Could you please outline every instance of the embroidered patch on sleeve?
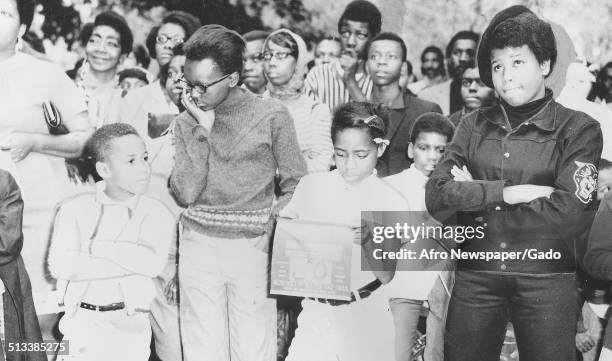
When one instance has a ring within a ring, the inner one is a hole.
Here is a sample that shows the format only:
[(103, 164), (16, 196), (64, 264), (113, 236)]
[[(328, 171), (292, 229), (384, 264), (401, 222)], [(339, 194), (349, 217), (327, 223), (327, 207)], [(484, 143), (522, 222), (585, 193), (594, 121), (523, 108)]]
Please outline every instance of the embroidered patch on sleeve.
[(573, 178), (576, 188), (575, 195), (582, 203), (587, 204), (592, 200), (593, 196), (597, 186), (597, 168), (591, 163), (586, 163), (574, 161), (577, 167), (576, 171), (574, 173)]

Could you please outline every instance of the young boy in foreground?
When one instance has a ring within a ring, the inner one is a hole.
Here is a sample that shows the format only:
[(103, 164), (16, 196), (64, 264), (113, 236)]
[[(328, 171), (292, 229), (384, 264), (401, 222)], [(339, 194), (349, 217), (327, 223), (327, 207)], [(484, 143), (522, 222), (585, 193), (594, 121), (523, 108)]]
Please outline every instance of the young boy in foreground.
[[(421, 309), (425, 301), (429, 302), (430, 311), (427, 318), (427, 344), (425, 350), (425, 360), (443, 361), (443, 336), (446, 307), (449, 297), (450, 273), (424, 270), (414, 271), (407, 271), (407, 266), (402, 267), (399, 261), (394, 279), (387, 285), (390, 306), (395, 326), (395, 349), (396, 361), (411, 361), (414, 340)], [(416, 119), (411, 132), (407, 155), (413, 162), (409, 168), (397, 174), (384, 178), (388, 183), (399, 191), (409, 202), (411, 211), (425, 213), (426, 218), (430, 218), (425, 205), (425, 184), (444, 152), (447, 144), (452, 140), (454, 128), (448, 119), (441, 114), (430, 112), (423, 114)]]
[(150, 351), (151, 331), (147, 312), (155, 294), (153, 280), (164, 268), (170, 244), (175, 232), (174, 216), (161, 202), (143, 195), (149, 184), (150, 168), (144, 143), (132, 126), (120, 123), (101, 126), (89, 140), (97, 171), (103, 180), (96, 184), (96, 191), (76, 195), (61, 203), (55, 221), (48, 261), (51, 274), (58, 279), (58, 287), (65, 287), (64, 297), (65, 313), (60, 322), (60, 330), (70, 343), (70, 356), (65, 360), (148, 360)]

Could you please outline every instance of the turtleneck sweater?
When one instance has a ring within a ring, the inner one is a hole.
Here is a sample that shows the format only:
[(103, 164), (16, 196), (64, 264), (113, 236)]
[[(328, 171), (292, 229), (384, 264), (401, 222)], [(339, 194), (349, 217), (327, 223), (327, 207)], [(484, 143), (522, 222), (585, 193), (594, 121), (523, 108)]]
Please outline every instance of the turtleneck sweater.
[(549, 101), (552, 100), (553, 94), (551, 90), (547, 88), (544, 97), (537, 99), (525, 104), (518, 106), (512, 106), (505, 102), (502, 98), (501, 103), (507, 115), (512, 129), (514, 129), (524, 122), (524, 121), (529, 119), (535, 115), (541, 110), (542, 110)]
[[(299, 180), (306, 172), (306, 166), (299, 147), (293, 122), (287, 110), (279, 101), (262, 99), (243, 89), (235, 88), (227, 99), (214, 109), (215, 119), (210, 134), (187, 112), (181, 113), (176, 120), (174, 165), (170, 179), (170, 189), (178, 204), (189, 208), (182, 215), (183, 223), (200, 233), (215, 237), (231, 238), (256, 237), (266, 232), (272, 221), (272, 217), (288, 203)], [(275, 193), (275, 177), (278, 169), (280, 196), (272, 209)]]

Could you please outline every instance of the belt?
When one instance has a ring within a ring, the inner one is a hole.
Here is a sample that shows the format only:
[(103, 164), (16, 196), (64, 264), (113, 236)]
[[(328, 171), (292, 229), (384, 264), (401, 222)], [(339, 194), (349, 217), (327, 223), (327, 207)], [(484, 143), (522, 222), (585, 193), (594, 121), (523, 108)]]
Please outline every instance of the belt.
[(80, 307), (86, 309), (94, 311), (98, 311), (102, 312), (120, 310), (125, 308), (125, 304), (126, 303), (122, 302), (113, 303), (105, 305), (95, 305), (84, 302), (80, 302)]
[[(377, 279), (373, 281), (358, 289), (357, 292), (359, 296), (358, 299), (364, 299), (368, 297), (372, 293), (382, 285), (380, 280)], [(337, 306), (349, 304), (356, 301), (357, 299), (354, 292), (351, 292), (351, 300), (341, 300), (321, 298), (308, 298), (314, 300), (318, 302), (327, 304), (333, 306)]]

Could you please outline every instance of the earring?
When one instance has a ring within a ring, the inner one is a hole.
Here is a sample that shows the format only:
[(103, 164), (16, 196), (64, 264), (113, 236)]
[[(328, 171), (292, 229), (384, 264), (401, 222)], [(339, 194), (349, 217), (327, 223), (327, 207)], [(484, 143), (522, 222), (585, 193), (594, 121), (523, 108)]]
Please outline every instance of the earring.
[(21, 37), (18, 37), (15, 46), (15, 52), (18, 52), (22, 50), (23, 48), (23, 41)]

